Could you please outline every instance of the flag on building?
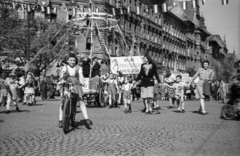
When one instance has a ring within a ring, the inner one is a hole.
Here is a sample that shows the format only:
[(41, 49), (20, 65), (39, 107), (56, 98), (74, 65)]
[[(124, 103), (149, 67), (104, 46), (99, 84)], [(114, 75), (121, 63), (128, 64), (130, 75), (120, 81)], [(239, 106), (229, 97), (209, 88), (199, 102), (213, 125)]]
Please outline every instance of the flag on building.
[(186, 10), (186, 1), (183, 1), (183, 9)]
[(157, 14), (158, 12), (158, 5), (154, 5), (154, 13)]
[(192, 0), (193, 9), (194, 8), (196, 8), (196, 0)]
[(139, 6), (137, 6), (136, 12), (139, 16), (140, 13), (140, 9)]
[(228, 4), (228, 0), (222, 0), (222, 5), (227, 5)]
[(167, 7), (167, 3), (166, 2), (162, 4), (162, 10), (163, 12), (167, 12), (168, 11)]

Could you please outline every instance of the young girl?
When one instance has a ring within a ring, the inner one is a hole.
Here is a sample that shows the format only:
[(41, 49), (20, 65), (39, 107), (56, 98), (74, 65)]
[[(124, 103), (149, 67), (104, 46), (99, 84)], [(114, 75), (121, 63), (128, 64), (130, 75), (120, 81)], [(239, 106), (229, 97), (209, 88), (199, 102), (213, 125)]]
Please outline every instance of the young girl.
[(124, 78), (124, 82), (122, 86), (123, 94), (124, 103), (125, 111), (123, 112), (127, 113), (131, 113), (131, 89), (133, 85), (133, 83), (132, 85), (129, 81), (129, 79), (130, 78), (126, 77)]
[(113, 108), (113, 104), (112, 102), (116, 95), (117, 94), (118, 86), (117, 82), (114, 78), (113, 74), (112, 73), (108, 76), (110, 77), (106, 80), (102, 80), (103, 82), (108, 83), (108, 91), (109, 103), (109, 107), (110, 109)]
[(6, 104), (7, 98), (7, 92), (8, 94), (7, 89), (7, 85), (5, 83), (5, 78), (1, 78), (3, 79), (0, 79), (0, 106), (2, 103), (5, 107)]
[(158, 110), (162, 108), (158, 105), (160, 105), (161, 95), (161, 88), (158, 83), (156, 79), (153, 81), (155, 81), (154, 90), (154, 101), (153, 99), (154, 103), (153, 101), (154, 107), (155, 108), (153, 109)]
[[(80, 107), (82, 111), (87, 127), (90, 127), (88, 126), (92, 125), (92, 121), (88, 119), (87, 109), (82, 97), (83, 96), (83, 92), (82, 87), (84, 84), (84, 79), (82, 69), (82, 67), (78, 66), (78, 60), (76, 56), (76, 55), (71, 53), (66, 59), (68, 65), (64, 66), (62, 69), (60, 77), (62, 80), (62, 82), (66, 81), (70, 81), (74, 84), (73, 88), (75, 92), (76, 98), (76, 100), (72, 100), (75, 102), (73, 103), (72, 103), (74, 108), (76, 108), (76, 103), (78, 102), (80, 103)], [(63, 113), (62, 108), (62, 104), (61, 102), (59, 109), (59, 127), (62, 128), (62, 117)], [(73, 120), (72, 125), (74, 128), (74, 122)]]
[(6, 104), (7, 112), (5, 113), (9, 114), (10, 112), (10, 105), (12, 101), (13, 103), (16, 107), (16, 111), (18, 112), (20, 111), (18, 106), (17, 99), (18, 101), (17, 89), (22, 87), (23, 86), (19, 86), (19, 85), (15, 79), (15, 76), (14, 75), (10, 75), (9, 77), (9, 81), (7, 83), (9, 90), (8, 89), (7, 102), (7, 106)]
[(31, 83), (27, 83), (27, 84), (24, 91), (25, 97), (25, 99), (24, 99), (27, 105), (29, 106), (33, 105), (34, 101), (35, 89), (34, 91), (33, 84)]

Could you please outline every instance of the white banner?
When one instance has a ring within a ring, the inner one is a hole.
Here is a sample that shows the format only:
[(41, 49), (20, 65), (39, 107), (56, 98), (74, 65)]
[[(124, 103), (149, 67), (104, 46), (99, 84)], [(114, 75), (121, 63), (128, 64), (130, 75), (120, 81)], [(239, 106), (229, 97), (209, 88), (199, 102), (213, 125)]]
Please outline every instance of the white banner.
[(143, 56), (134, 56), (130, 57), (114, 57), (110, 58), (111, 64), (110, 62), (111, 71), (113, 74), (117, 74), (118, 71), (121, 71), (122, 74), (139, 74), (141, 66), (141, 65), (143, 62)]

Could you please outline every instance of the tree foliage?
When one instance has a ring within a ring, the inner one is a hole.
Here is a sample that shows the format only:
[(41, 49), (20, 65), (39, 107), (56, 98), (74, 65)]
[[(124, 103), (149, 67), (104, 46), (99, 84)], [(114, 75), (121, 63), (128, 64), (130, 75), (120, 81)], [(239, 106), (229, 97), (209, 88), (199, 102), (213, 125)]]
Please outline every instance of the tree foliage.
[[(44, 69), (45, 71), (54, 59), (60, 58), (70, 51), (77, 51), (74, 47), (74, 42), (73, 38), (67, 35), (63, 37), (69, 27), (63, 23), (55, 21), (49, 22), (48, 20), (40, 18), (34, 18), (33, 14), (29, 14), (29, 25), (27, 19), (23, 20), (19, 19), (18, 13), (16, 10), (5, 8), (0, 8), (1, 13), (0, 20), (0, 53), (7, 53), (7, 57), (2, 60), (2, 64), (7, 63), (15, 64), (18, 66), (24, 66), (26, 63), (27, 52), (28, 34), (29, 32), (30, 40), (30, 54), (29, 54), (31, 62), (31, 69), (34, 73), (39, 75)], [(46, 46), (46, 48), (40, 53), (36, 59), (32, 60), (39, 50)], [(52, 39), (58, 31), (59, 33), (54, 39)], [(60, 33), (59, 31), (59, 30), (63, 29)], [(28, 27), (30, 28), (28, 32)]]

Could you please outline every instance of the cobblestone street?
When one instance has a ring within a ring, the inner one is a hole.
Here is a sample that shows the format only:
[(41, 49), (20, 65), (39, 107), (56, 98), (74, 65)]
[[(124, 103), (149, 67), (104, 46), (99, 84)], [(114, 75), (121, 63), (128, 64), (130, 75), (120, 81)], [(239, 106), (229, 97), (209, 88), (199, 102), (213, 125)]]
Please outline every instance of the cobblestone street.
[(199, 101), (186, 101), (186, 111), (184, 114), (174, 112), (175, 109), (167, 109), (167, 101), (161, 102), (162, 109), (160, 114), (146, 115), (140, 112), (143, 107), (142, 101), (133, 102), (133, 112), (130, 114), (124, 114), (123, 107), (111, 109), (106, 108), (88, 107), (88, 111), (90, 118), (93, 122), (92, 129), (88, 129), (81, 124), (82, 114), (78, 113), (76, 119), (78, 123), (78, 128), (65, 135), (62, 130), (58, 126), (58, 108), (59, 100), (50, 101), (37, 101), (37, 106), (24, 106), (20, 104), (21, 113), (13, 112), (9, 114), (4, 114), (6, 108), (0, 107), (0, 155), (18, 156), (16, 155), (31, 156), (35, 155), (46, 156), (50, 155), (57, 156), (75, 155), (87, 156), (116, 155), (121, 156), (134, 155), (139, 156), (143, 155), (148, 156), (218, 156), (222, 155), (231, 156), (240, 156), (240, 121), (228, 121), (220, 119), (220, 109), (223, 104), (213, 101), (206, 104), (207, 110), (209, 114), (204, 116), (194, 112), (199, 108)]

